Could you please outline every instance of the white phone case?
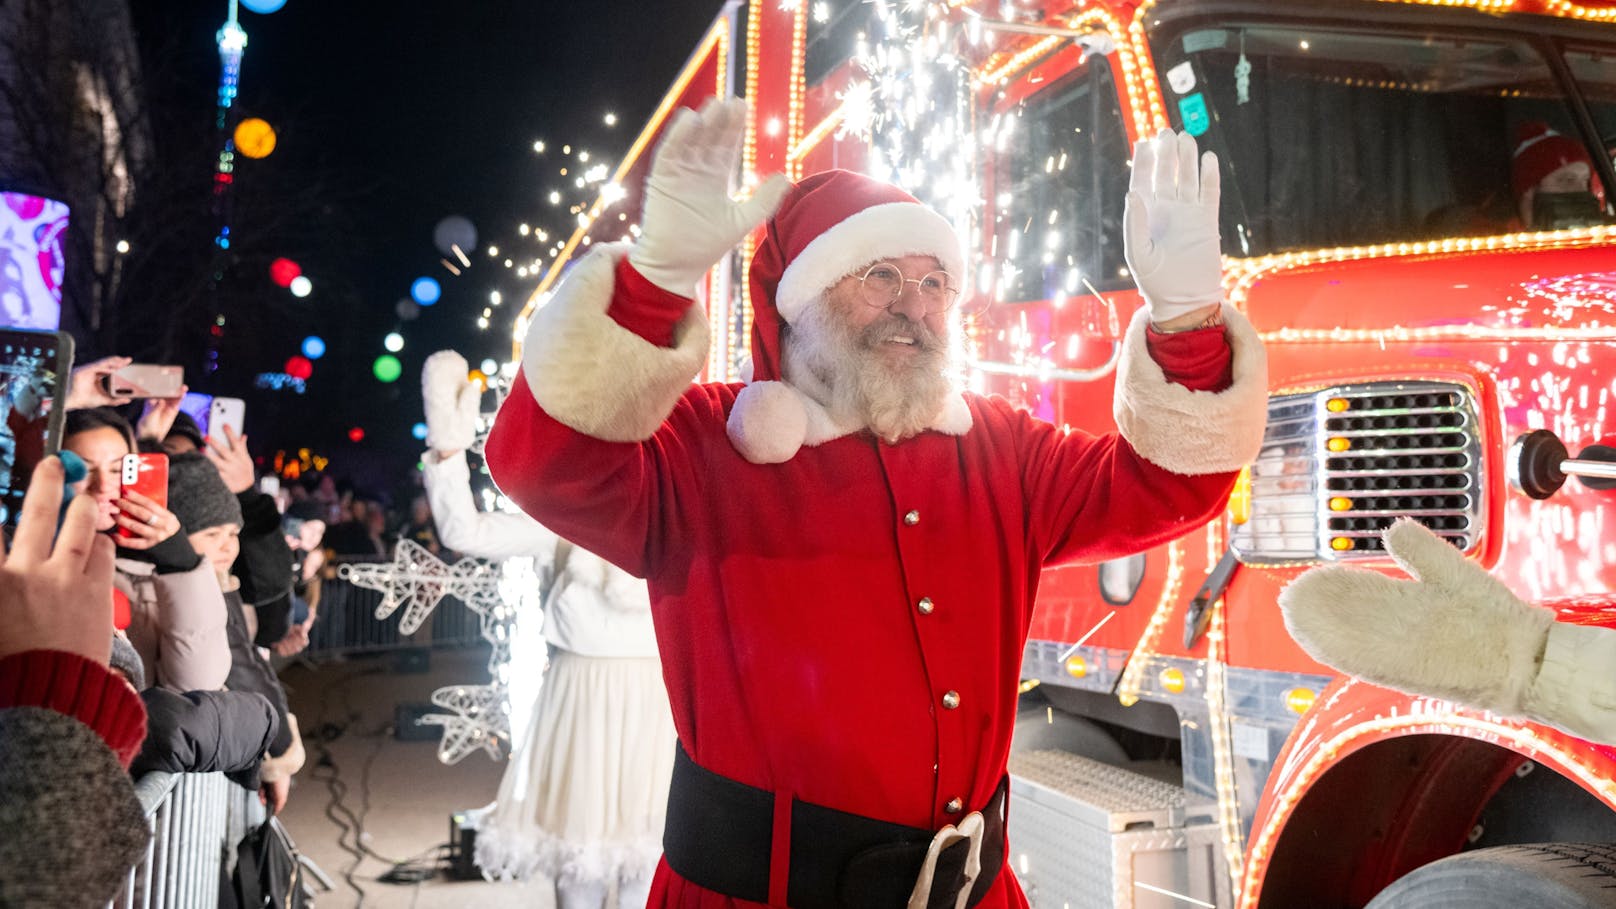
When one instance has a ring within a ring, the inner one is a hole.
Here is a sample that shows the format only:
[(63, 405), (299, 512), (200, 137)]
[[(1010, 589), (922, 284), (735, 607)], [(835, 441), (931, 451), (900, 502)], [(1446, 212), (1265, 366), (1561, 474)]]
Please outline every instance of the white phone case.
[(210, 405), (207, 433), (216, 444), (228, 447), (230, 443), (224, 427), (229, 426), (234, 432), (235, 436), (239, 438), (242, 433), (244, 416), (244, 402), (240, 399), (225, 397), (214, 397)]

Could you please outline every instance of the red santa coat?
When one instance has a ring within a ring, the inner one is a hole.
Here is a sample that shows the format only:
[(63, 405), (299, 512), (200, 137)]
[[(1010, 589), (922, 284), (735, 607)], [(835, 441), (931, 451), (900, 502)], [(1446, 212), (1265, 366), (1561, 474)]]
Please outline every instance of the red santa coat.
[[(1226, 469), (1192, 476), (1168, 471), (1140, 455), (1122, 436), (1063, 432), (998, 399), (967, 395), (972, 424), (961, 436), (930, 431), (892, 446), (862, 432), (805, 448), (783, 464), (756, 465), (740, 457), (724, 425), (741, 385), (688, 385), (647, 439), (609, 442), (588, 415), (558, 415), (539, 403), (533, 390), (595, 379), (563, 363), (525, 356), (523, 374), (502, 408), (484, 450), (492, 475), (509, 498), (563, 536), (646, 579), (678, 738), (698, 765), (750, 785), (845, 811), (921, 828), (938, 828), (987, 803), (1006, 772), (1024, 644), (1042, 566), (1117, 557), (1165, 542), (1204, 523), (1221, 509), (1236, 474)], [(748, 906), (680, 879), (663, 863), (652, 893), (651, 906)], [(983, 907), (1026, 905), (1007, 863)], [(623, 295), (663, 294), (645, 282), (617, 279), (612, 312), (646, 306)], [(605, 304), (598, 286), (550, 303), (600, 316)], [(1228, 373), (1228, 353), (1200, 358), (1207, 384)], [(675, 313), (689, 302), (650, 301)], [(600, 322), (589, 330), (624, 331)]]

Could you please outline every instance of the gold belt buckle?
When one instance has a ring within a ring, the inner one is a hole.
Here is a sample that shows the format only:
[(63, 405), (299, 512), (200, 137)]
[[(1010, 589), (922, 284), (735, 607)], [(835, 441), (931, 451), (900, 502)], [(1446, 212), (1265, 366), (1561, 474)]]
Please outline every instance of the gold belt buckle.
[(980, 858), (985, 822), (980, 812), (974, 810), (956, 825), (948, 825), (940, 829), (929, 845), (925, 859), (908, 902), (907, 909), (927, 909), (932, 889), (937, 860), (942, 850), (962, 840), (969, 840), (970, 844), (964, 872), (965, 879), (956, 898), (955, 909), (966, 909), (972, 889), (981, 871)]

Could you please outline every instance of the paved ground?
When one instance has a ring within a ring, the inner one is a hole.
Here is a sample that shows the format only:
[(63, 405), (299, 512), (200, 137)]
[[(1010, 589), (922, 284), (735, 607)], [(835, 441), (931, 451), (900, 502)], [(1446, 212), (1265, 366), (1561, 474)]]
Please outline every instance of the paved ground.
[(396, 704), (425, 703), (434, 689), (448, 684), (486, 682), (486, 651), (478, 649), (432, 651), (428, 672), (396, 672), (393, 655), (355, 658), (316, 666), (296, 664), (281, 672), (308, 749), (308, 763), (299, 775), (282, 819), (298, 846), (331, 877), (337, 889), (318, 897), (320, 907), (459, 907), (552, 909), (554, 893), (548, 883), (508, 884), (451, 881), (445, 873), (419, 883), (385, 883), (378, 880), (395, 862), (436, 858), (449, 839), (450, 812), (489, 804), (496, 794), (504, 765), (479, 752), (452, 766), (438, 762), (434, 741), (398, 741), (393, 734)]

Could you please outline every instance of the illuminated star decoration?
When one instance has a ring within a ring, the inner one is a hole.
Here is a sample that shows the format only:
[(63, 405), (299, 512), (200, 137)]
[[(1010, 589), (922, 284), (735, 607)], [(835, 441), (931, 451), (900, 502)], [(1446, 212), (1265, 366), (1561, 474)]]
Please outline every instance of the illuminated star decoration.
[[(435, 690), (430, 701), (453, 712), (425, 715), (420, 721), (445, 727), (438, 751), (440, 761), (452, 765), (480, 747), (495, 761), (502, 760), (507, 750), (519, 747), (527, 722), (513, 723), (513, 716), (519, 709), (525, 713), (536, 699), (540, 676), (536, 673), (512, 673), (513, 663), (532, 664), (536, 656), (542, 666), (544, 642), (538, 632), (543, 614), (537, 611), (538, 578), (531, 558), (513, 558), (499, 564), (497, 585), (502, 595), (491, 607), (479, 611), (481, 636), (491, 644), (488, 668), (493, 681), (487, 685), (454, 685)], [(524, 622), (519, 616), (531, 614)]]
[(449, 709), (450, 713), (429, 713), (420, 718), (419, 723), (442, 726), (443, 730), (438, 749), (438, 759), (446, 764), (454, 764), (480, 748), (496, 761), (504, 758), (509, 737), (509, 706), (505, 686), (497, 683), (490, 685), (458, 685), (438, 689), (431, 697), (432, 704)]
[(451, 567), (413, 540), (403, 539), (398, 542), (392, 563), (379, 565), (344, 564), (339, 572), (340, 577), (359, 587), (380, 591), (385, 595), (375, 611), (376, 619), (385, 619), (401, 605), (406, 606), (399, 624), (400, 633), (408, 635), (416, 631), (444, 596), (454, 596), (479, 615), (486, 615), (500, 606), (498, 569), (484, 561), (473, 558), (460, 559)]
[[(452, 712), (428, 714), (421, 722), (445, 727), (438, 755), (444, 763), (456, 763), (480, 747), (496, 760), (502, 759), (509, 744), (516, 740), (511, 725), (513, 700), (525, 709), (536, 698), (538, 681), (511, 671), (513, 648), (525, 666), (543, 658), (543, 640), (536, 637), (542, 614), (538, 612), (539, 581), (531, 558), (513, 558), (497, 565), (469, 557), (450, 566), (413, 541), (401, 540), (390, 565), (344, 565), (338, 574), (356, 586), (381, 591), (384, 596), (374, 615), (382, 620), (407, 603), (399, 628), (404, 635), (415, 632), (445, 596), (453, 596), (479, 616), (481, 636), (492, 645), (488, 665), (493, 684), (447, 686), (432, 693), (431, 702)], [(533, 612), (525, 634), (518, 622), (519, 613)]]

